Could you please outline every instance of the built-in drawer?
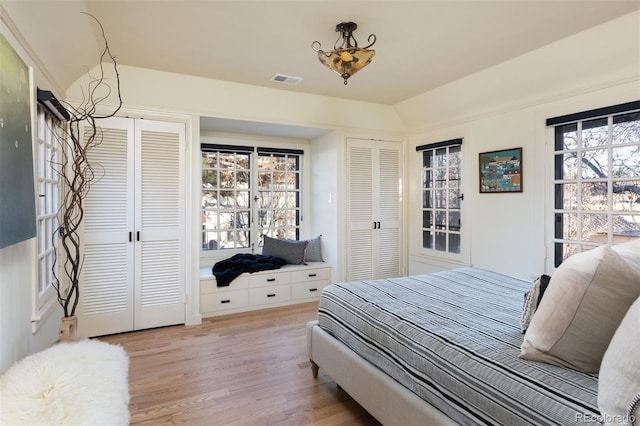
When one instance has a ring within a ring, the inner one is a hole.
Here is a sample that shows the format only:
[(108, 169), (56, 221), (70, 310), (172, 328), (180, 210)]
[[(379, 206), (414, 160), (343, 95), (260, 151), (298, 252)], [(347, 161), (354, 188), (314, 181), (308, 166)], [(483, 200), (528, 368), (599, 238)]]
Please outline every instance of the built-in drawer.
[(232, 291), (217, 292), (206, 294), (201, 294), (200, 299), (200, 304), (201, 312), (216, 312), (246, 307), (249, 305), (249, 299), (247, 290), (236, 290)]
[(291, 300), (290, 285), (276, 285), (274, 286), (253, 288), (249, 290), (250, 305), (260, 305), (284, 302)]
[(285, 284), (289, 284), (291, 281), (291, 273), (287, 272), (273, 272), (271, 273), (267, 273), (253, 274), (249, 276), (249, 286), (253, 288), (254, 287), (272, 286)]
[(312, 281), (300, 282), (292, 284), (291, 288), (292, 296), (292, 300), (306, 299), (313, 298), (318, 298), (320, 294), (325, 287), (329, 285), (329, 281), (327, 280), (322, 281), (318, 280), (316, 281)]
[(292, 278), (292, 282), (296, 283), (301, 282), (315, 280), (330, 280), (331, 268), (314, 268), (312, 269), (303, 269), (291, 272)]
[(239, 276), (232, 281), (229, 286), (218, 287), (217, 283), (215, 278), (200, 279), (200, 294), (205, 294), (214, 292), (234, 290), (240, 289), (244, 289), (248, 288), (249, 284), (249, 280), (247, 276)]

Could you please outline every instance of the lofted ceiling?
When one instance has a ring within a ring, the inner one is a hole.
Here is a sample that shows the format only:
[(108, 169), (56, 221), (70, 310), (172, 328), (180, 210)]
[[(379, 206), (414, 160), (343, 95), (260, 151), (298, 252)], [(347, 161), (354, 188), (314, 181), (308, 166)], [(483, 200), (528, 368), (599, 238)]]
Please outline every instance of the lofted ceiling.
[[(98, 27), (83, 12), (91, 13), (103, 24), (109, 45), (119, 64), (287, 90), (392, 105), (429, 90), (633, 11), (640, 8), (640, 0), (525, 0), (325, 1), (303, 0), (288, 1), (138, 0), (119, 1), (115, 0), (0, 0), (0, 16), (7, 17), (31, 51), (45, 67), (57, 90), (63, 92), (78, 78), (96, 64), (102, 47)], [(377, 35), (376, 55), (370, 65), (351, 78), (346, 87), (340, 77), (321, 65), (311, 47), (313, 41), (319, 41), (324, 49), (331, 49), (338, 36), (334, 27), (341, 21), (354, 21), (359, 25), (354, 34), (361, 45), (366, 44), (369, 33)], [(276, 73), (303, 78), (295, 87), (270, 80)]]

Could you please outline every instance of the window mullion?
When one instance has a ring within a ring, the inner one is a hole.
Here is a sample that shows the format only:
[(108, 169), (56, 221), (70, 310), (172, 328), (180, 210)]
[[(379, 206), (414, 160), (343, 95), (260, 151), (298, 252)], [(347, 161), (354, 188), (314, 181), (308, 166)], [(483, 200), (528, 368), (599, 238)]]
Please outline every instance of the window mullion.
[(609, 169), (606, 182), (607, 184), (607, 211), (607, 244), (613, 244), (613, 187), (614, 183), (613, 170), (613, 117), (612, 115), (608, 117), (607, 124), (607, 158)]

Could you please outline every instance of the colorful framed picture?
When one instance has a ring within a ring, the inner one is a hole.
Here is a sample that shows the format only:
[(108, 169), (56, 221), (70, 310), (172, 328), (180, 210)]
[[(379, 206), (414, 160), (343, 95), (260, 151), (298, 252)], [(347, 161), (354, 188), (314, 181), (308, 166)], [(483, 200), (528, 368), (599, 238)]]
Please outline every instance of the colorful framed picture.
[(522, 177), (522, 148), (514, 148), (510, 149), (479, 153), (479, 187), (480, 193), (494, 193), (523, 192)]

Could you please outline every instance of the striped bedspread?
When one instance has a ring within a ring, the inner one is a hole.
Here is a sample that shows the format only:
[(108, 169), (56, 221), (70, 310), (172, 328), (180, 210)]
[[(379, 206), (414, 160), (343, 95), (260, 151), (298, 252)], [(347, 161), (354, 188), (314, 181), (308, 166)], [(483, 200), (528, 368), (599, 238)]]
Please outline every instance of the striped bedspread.
[(489, 271), (473, 268), (462, 268), (433, 274), (391, 279), (353, 282), (331, 285), (322, 292), (319, 308), (319, 325), (366, 359), (460, 424), (523, 425), (575, 425), (594, 424), (599, 415), (597, 404), (597, 377), (572, 370), (517, 358), (523, 338), (518, 327), (524, 295), (531, 283)]

